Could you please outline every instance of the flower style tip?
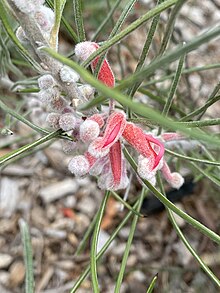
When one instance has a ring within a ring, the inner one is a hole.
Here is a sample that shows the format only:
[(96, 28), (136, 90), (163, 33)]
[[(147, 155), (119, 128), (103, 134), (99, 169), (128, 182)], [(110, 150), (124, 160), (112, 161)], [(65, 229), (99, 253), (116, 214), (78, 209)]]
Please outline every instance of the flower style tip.
[[(85, 41), (86, 42), (82, 42), (76, 45), (75, 49), (75, 53), (77, 57), (84, 61), (93, 53), (99, 48), (99, 45), (97, 43), (93, 42)], [(115, 83), (115, 80), (114, 75), (108, 62), (105, 58), (104, 60), (98, 74), (98, 80), (99, 80), (109, 87), (114, 87)], [(91, 66), (93, 71), (95, 70), (98, 63), (100, 57), (96, 57), (91, 63)]]
[(182, 186), (184, 182), (184, 178), (177, 172), (175, 172), (171, 173), (170, 169), (166, 162), (164, 162), (163, 167), (161, 169), (163, 175), (167, 182), (174, 188), (178, 189)]
[(91, 143), (88, 150), (95, 157), (102, 157), (108, 153), (110, 148), (120, 137), (125, 129), (126, 123), (125, 115), (123, 113), (119, 112), (113, 112), (109, 117), (105, 131), (103, 137), (99, 137), (94, 141)]

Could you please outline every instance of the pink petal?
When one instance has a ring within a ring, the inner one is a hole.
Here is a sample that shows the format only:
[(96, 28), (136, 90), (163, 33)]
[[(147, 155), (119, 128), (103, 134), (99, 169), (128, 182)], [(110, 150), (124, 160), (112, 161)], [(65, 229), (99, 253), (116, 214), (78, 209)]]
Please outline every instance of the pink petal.
[(111, 166), (113, 177), (115, 187), (116, 186), (120, 184), (122, 172), (122, 152), (121, 145), (120, 141), (117, 141), (110, 149), (109, 155)]
[(91, 143), (89, 147), (89, 151), (93, 156), (98, 157), (102, 157), (108, 153), (110, 148), (121, 136), (126, 126), (126, 121), (124, 113), (118, 112), (119, 113), (115, 112), (110, 115), (108, 119), (106, 128), (103, 137), (98, 137), (95, 141)]

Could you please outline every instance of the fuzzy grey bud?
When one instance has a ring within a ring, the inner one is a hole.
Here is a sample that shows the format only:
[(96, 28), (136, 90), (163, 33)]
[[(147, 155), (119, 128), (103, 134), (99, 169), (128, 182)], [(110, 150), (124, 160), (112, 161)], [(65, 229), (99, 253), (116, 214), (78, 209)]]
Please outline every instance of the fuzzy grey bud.
[(40, 6), (38, 10), (35, 12), (34, 17), (38, 24), (44, 33), (45, 32), (50, 32), (54, 24), (55, 16), (54, 17), (54, 12), (49, 8), (45, 6)]
[(71, 113), (65, 113), (60, 116), (59, 122), (60, 128), (64, 130), (65, 131), (73, 130), (75, 128), (76, 124), (76, 120), (75, 116)]
[(77, 143), (75, 141), (63, 140), (62, 139), (61, 145), (62, 143), (62, 148), (64, 152), (64, 153), (69, 154), (73, 153), (75, 150), (77, 146)]
[(63, 66), (60, 71), (60, 78), (62, 82), (69, 83), (73, 82), (76, 83), (79, 79), (80, 77), (74, 70), (67, 66)]
[(49, 89), (50, 88), (54, 86), (55, 85), (55, 81), (53, 77), (51, 76), (53, 75), (47, 74), (42, 76), (38, 79), (38, 84), (40, 89), (43, 90)]
[(49, 125), (50, 126), (54, 128), (54, 129), (58, 129), (60, 128), (59, 124), (59, 120), (61, 115), (57, 113), (49, 113), (46, 119), (46, 121)]
[(68, 167), (69, 171), (75, 175), (75, 176), (80, 177), (81, 177), (87, 174), (89, 170), (89, 163), (86, 157), (82, 155), (80, 155), (71, 159), (68, 165)]
[(79, 89), (83, 96), (88, 100), (93, 99), (94, 97), (95, 92), (95, 88), (94, 88), (91, 86), (87, 84), (80, 86)]

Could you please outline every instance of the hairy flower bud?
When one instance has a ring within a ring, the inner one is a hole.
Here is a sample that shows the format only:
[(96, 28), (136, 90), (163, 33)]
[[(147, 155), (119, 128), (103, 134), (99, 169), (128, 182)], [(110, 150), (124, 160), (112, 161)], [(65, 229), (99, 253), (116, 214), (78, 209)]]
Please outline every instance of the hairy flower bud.
[(63, 66), (60, 71), (60, 77), (61, 81), (67, 83), (72, 83), (70, 82), (76, 83), (79, 79), (80, 77), (74, 70), (67, 66)]
[(84, 142), (90, 142), (98, 137), (100, 131), (98, 123), (92, 120), (87, 120), (83, 122), (80, 127), (80, 139)]
[(91, 86), (87, 84), (80, 86), (79, 89), (83, 96), (88, 100), (90, 100), (94, 98), (95, 90), (96, 89)]
[(61, 115), (57, 113), (49, 113), (46, 119), (46, 121), (49, 125), (50, 126), (54, 128), (54, 129), (58, 129), (60, 128), (59, 124), (59, 120)]
[(44, 6), (40, 6), (38, 10), (36, 11), (35, 12), (34, 17), (40, 27), (41, 28), (43, 32), (50, 32), (54, 24), (55, 16), (53, 10), (48, 7)]
[(60, 97), (60, 90), (59, 92), (58, 88), (54, 87), (53, 88), (43, 89), (39, 91), (38, 95), (40, 100), (44, 105), (48, 105), (53, 100), (58, 100)]
[(65, 131), (73, 130), (74, 129), (76, 124), (76, 120), (75, 116), (71, 113), (65, 113), (60, 116), (59, 122), (60, 128), (64, 130)]
[(53, 75), (48, 74), (41, 76), (38, 80), (38, 84), (40, 89), (43, 90), (45, 90), (51, 88), (55, 85), (55, 81), (53, 77), (51, 76)]
[(70, 154), (76, 150), (77, 144), (75, 141), (63, 140), (61, 142), (63, 151), (65, 152), (63, 153)]
[(81, 155), (80, 155), (72, 158), (69, 163), (68, 166), (69, 171), (75, 175), (76, 177), (80, 177), (86, 175), (88, 173), (89, 169), (90, 166), (88, 161), (85, 156)]

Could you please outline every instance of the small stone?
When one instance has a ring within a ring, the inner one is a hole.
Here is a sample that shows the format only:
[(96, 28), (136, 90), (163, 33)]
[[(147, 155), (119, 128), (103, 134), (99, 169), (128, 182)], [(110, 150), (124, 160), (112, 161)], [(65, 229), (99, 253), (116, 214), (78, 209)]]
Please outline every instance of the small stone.
[(23, 263), (19, 261), (18, 261), (14, 263), (13, 263), (10, 268), (10, 284), (12, 287), (16, 287), (23, 283), (25, 275), (25, 268)]
[(73, 180), (71, 179), (67, 179), (60, 182), (55, 183), (45, 187), (40, 190), (39, 195), (45, 203), (49, 203), (59, 199), (69, 194), (74, 194), (78, 188), (78, 184)]
[(11, 255), (7, 254), (0, 253), (0, 269), (7, 268), (11, 263), (13, 259)]

